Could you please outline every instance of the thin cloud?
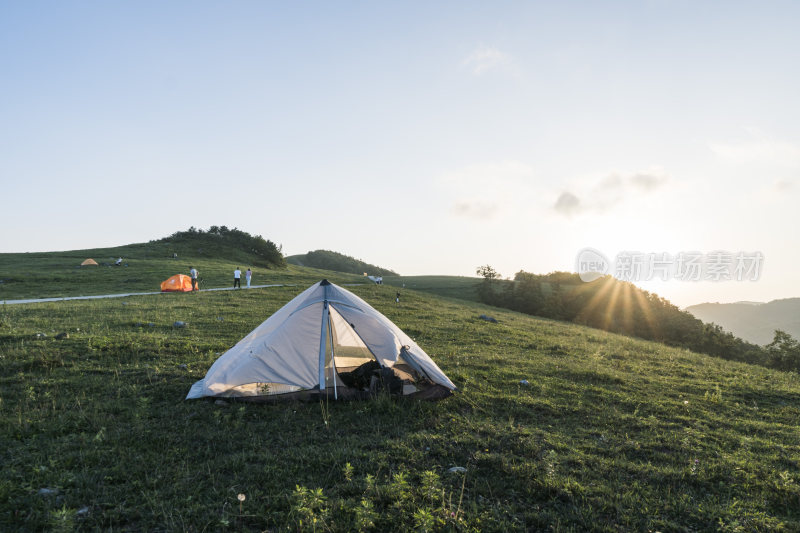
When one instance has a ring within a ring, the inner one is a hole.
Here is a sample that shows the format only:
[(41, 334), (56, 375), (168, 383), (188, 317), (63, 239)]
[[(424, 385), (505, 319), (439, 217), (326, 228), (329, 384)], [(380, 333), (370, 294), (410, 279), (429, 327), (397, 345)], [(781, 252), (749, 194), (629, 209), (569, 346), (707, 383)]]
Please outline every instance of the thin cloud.
[(580, 199), (575, 195), (569, 192), (562, 192), (555, 203), (554, 208), (556, 211), (564, 215), (569, 216), (576, 214), (582, 210)]
[(541, 197), (544, 191), (540, 191), (535, 172), (531, 166), (519, 161), (507, 160), (491, 163), (470, 165), (441, 174), (435, 181), (447, 199), (450, 214), (458, 217), (484, 221), (515, 216), (518, 212), (530, 210), (534, 198)]
[(585, 212), (605, 212), (633, 197), (650, 194), (666, 184), (669, 180), (669, 176), (660, 169), (654, 169), (646, 172), (640, 172), (624, 175), (617, 173), (608, 174), (600, 178), (583, 184), (579, 189), (577, 193), (569, 191), (562, 192), (552, 206), (555, 211), (566, 216), (570, 216)]
[(494, 203), (475, 201), (461, 201), (456, 203), (455, 203), (451, 210), (453, 214), (457, 216), (481, 220), (491, 220), (499, 211), (499, 206)]
[(623, 186), (623, 177), (616, 173), (611, 173), (602, 179), (598, 184), (597, 189), (601, 190), (614, 191), (621, 189)]
[(664, 184), (667, 179), (665, 175), (653, 173), (639, 173), (634, 175), (630, 178), (630, 182), (636, 187), (648, 192), (654, 190)]
[(494, 47), (489, 47), (481, 46), (475, 50), (462, 61), (462, 66), (468, 69), (474, 76), (480, 76), (491, 70), (503, 69), (507, 69), (513, 66), (513, 62), (511, 56)]
[(626, 190), (626, 178), (618, 173), (612, 173), (600, 179), (595, 185), (589, 184), (585, 188), (589, 191), (586, 196), (590, 199), (584, 207), (593, 209), (597, 211), (606, 211), (623, 200)]

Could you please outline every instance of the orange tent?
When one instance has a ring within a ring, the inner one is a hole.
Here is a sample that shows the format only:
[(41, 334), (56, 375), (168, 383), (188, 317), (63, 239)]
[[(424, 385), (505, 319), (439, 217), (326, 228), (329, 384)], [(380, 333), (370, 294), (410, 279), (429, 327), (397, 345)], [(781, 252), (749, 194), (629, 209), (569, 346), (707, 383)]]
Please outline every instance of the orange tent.
[(178, 274), (173, 276), (161, 283), (161, 291), (164, 292), (178, 291), (183, 292), (192, 292), (192, 286), (191, 279), (189, 276), (182, 274)]
[(88, 265), (98, 266), (98, 263), (94, 260), (90, 258), (88, 258), (82, 262), (81, 265), (82, 266), (90, 266)]

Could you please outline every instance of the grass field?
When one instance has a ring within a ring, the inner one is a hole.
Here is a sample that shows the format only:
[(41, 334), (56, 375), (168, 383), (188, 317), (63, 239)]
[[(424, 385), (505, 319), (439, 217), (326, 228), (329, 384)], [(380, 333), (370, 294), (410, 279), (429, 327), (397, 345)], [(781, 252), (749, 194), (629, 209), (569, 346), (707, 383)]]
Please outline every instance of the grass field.
[(456, 298), (475, 302), (479, 301), (477, 289), (481, 281), (479, 278), (455, 276), (434, 276), (383, 276), (383, 283), (394, 287), (411, 289), (450, 298)]
[[(392, 286), (411, 289), (449, 298), (454, 298), (476, 302), (481, 302), (478, 291), (483, 279), (475, 277), (437, 275), (426, 275), (424, 276), (383, 276), (383, 283)], [(561, 283), (559, 289), (565, 292), (570, 292), (583, 286), (567, 283)], [(541, 282), (542, 295), (547, 296), (553, 291), (553, 283)], [(507, 284), (513, 284), (513, 281), (505, 280), (497, 280), (498, 286), (503, 287)]]
[[(394, 305), (395, 286), (349, 286), (413, 337), (460, 388), (453, 397), (431, 404), (381, 398), (370, 402), (249, 404), (183, 400), (190, 387), (222, 353), (318, 277), (318, 272), (288, 269), (279, 273), (296, 287), (0, 306), (0, 530), (255, 531), (539, 531), (799, 531), (800, 525), (800, 380), (799, 375), (739, 364), (595, 330), (404, 289), (401, 306)], [(229, 266), (221, 261), (213, 265), (227, 286)], [(477, 319), (483, 312), (497, 317), (497, 325)], [(42, 295), (69, 289), (42, 287)]]
[[(181, 249), (178, 258), (171, 257), (174, 248), (164, 243), (147, 243), (114, 248), (64, 252), (11, 254), (0, 254), (0, 303), (5, 300), (145, 292), (158, 292), (162, 281), (176, 274), (188, 274), (192, 265), (199, 271), (201, 288), (208, 288), (232, 286), (234, 269), (239, 266), (243, 272), (250, 266), (253, 271), (252, 284), (311, 283), (327, 276), (338, 283), (363, 282), (361, 277), (348, 274), (334, 273), (290, 265), (285, 268), (270, 268), (254, 266), (249, 255), (234, 252), (216, 255), (214, 250), (188, 253)], [(94, 258), (100, 265), (80, 267), (81, 262), (88, 257)], [(111, 266), (119, 256), (123, 257), (123, 266)]]

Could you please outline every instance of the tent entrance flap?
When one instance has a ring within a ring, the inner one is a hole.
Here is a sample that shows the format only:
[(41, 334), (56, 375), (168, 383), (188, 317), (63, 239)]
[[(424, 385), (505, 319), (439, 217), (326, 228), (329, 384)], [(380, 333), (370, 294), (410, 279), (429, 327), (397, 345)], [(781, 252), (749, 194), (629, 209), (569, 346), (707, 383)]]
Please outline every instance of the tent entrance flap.
[(370, 361), (377, 361), (376, 357), (360, 337), (351, 324), (347, 322), (334, 306), (329, 306), (332, 343), (332, 351), (334, 355), (334, 365), (339, 372), (352, 370)]
[(348, 388), (348, 383), (341, 378), (340, 373), (349, 373), (371, 362), (379, 366), (375, 356), (354, 329), (353, 325), (348, 323), (330, 302), (328, 302), (327, 310), (324, 314), (322, 322), (326, 324), (324, 355), (324, 380), (320, 388), (333, 389), (334, 397), (338, 397), (338, 388)]

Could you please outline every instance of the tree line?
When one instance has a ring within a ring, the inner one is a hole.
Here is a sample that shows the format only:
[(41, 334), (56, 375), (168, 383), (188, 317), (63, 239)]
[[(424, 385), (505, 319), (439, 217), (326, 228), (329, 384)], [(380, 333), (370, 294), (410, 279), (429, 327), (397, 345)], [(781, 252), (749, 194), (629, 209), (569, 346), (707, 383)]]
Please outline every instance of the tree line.
[(477, 274), (483, 278), (477, 293), (484, 303), (533, 315), (576, 323), (608, 331), (655, 341), (718, 357), (776, 368), (800, 372), (800, 343), (785, 332), (778, 330), (772, 343), (764, 347), (744, 341), (715, 324), (707, 324), (661, 297), (608, 275), (589, 283), (584, 283), (576, 273), (561, 272), (539, 275), (521, 271), (516, 273), (513, 280), (502, 280), (498, 272), (488, 265), (477, 267)]
[(236, 249), (253, 255), (260, 259), (260, 263), (266, 266), (282, 267), (286, 265), (282, 252), (282, 247), (258, 235), (252, 235), (236, 228), (230, 229), (224, 226), (212, 226), (206, 231), (192, 227), (185, 231), (176, 232), (161, 241), (168, 241), (173, 243), (198, 244), (209, 246), (223, 246)]

